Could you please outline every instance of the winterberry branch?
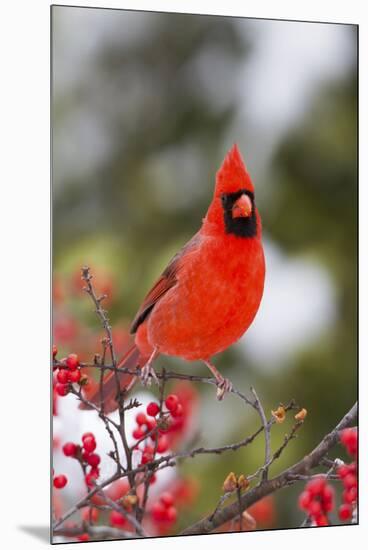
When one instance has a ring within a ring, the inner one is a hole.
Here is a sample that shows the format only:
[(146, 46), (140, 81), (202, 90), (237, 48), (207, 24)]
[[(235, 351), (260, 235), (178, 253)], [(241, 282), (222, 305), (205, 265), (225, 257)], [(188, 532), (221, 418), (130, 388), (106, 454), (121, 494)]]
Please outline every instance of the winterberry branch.
[[(241, 502), (242, 510), (244, 510), (262, 498), (282, 488), (295, 483), (300, 475), (307, 474), (314, 468), (319, 465), (321, 461), (325, 456), (339, 441), (339, 432), (353, 423), (357, 417), (357, 403), (352, 408), (342, 419), (339, 423), (330, 433), (326, 434), (320, 443), (307, 455), (300, 461), (272, 479), (263, 481), (241, 497)], [(239, 504), (236, 502), (217, 511), (214, 515), (210, 515), (182, 531), (181, 535), (205, 534), (213, 531), (239, 514)]]

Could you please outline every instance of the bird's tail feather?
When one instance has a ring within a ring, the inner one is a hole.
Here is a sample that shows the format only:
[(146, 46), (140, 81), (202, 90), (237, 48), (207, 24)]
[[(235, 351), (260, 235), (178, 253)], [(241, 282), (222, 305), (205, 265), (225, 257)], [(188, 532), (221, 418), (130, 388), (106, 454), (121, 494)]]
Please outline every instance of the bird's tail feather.
[[(103, 411), (107, 414), (112, 412), (117, 409), (118, 405), (116, 400), (117, 392), (117, 387), (116, 374), (112, 369), (104, 377), (103, 384), (101, 393), (100, 383), (96, 383), (90, 392), (86, 391), (85, 394), (87, 401), (100, 408), (102, 400), (103, 406)], [(139, 364), (140, 357), (140, 353), (136, 345), (133, 344), (119, 362), (117, 366), (119, 368), (126, 368), (132, 371), (136, 369)], [(117, 375), (119, 379), (119, 386), (121, 391), (129, 392), (135, 383), (137, 378), (137, 376), (133, 374), (119, 372)], [(83, 410), (89, 410), (93, 408), (85, 402), (81, 402), (79, 408)]]

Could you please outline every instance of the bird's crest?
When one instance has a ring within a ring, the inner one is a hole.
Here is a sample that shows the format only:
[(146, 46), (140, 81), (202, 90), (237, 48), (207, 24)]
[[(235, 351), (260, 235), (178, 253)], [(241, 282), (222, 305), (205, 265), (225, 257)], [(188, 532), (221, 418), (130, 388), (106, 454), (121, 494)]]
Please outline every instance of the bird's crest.
[(220, 169), (218, 171), (216, 175), (216, 180), (215, 195), (218, 196), (224, 193), (233, 193), (242, 189), (246, 189), (247, 191), (254, 192), (254, 188), (250, 176), (247, 171), (246, 167), (238, 148), (236, 144), (234, 144), (227, 154)]

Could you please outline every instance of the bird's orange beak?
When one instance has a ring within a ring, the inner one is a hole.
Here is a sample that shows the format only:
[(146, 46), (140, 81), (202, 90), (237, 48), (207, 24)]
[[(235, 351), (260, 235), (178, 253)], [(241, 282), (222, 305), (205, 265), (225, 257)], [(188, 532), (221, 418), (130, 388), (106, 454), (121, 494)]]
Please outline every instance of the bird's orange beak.
[(232, 217), (235, 218), (248, 217), (251, 215), (252, 211), (252, 204), (251, 200), (248, 195), (243, 194), (236, 200), (232, 208)]

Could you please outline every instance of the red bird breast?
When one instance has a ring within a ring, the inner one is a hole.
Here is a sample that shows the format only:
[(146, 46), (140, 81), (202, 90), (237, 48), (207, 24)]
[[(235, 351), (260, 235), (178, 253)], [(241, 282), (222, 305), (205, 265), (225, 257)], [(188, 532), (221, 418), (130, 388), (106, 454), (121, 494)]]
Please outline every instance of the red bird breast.
[(178, 281), (176, 286), (169, 290), (156, 306), (147, 322), (147, 336), (151, 345), (159, 348), (162, 353), (182, 357), (188, 360), (207, 359), (222, 351), (239, 339), (251, 324), (259, 307), (262, 296), (264, 283), (264, 258), (260, 239), (244, 242), (238, 238), (224, 237), (203, 237), (195, 251), (188, 255), (184, 264), (178, 271)]

